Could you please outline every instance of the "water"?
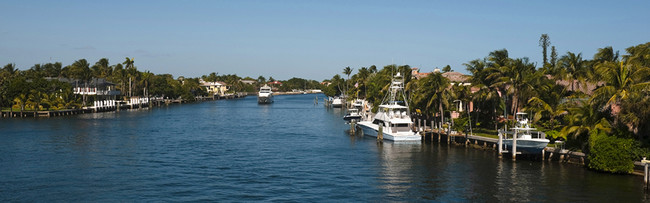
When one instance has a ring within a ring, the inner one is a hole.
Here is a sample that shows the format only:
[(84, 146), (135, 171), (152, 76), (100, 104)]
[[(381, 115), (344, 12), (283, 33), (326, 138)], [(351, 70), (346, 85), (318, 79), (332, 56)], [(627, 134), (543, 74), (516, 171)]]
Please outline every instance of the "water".
[(61, 201), (65, 202), (146, 201), (199, 201), (238, 202), (258, 201), (335, 202), (368, 201), (516, 202), (524, 201), (599, 202), (633, 202), (648, 201), (642, 186), (642, 178), (637, 176), (604, 174), (586, 170), (579, 166), (547, 162), (499, 160), (494, 152), (439, 144), (401, 144), (389, 142), (379, 143), (372, 137), (350, 136), (345, 132), (350, 127), (342, 122), (343, 112), (337, 109), (325, 109), (322, 104), (314, 105), (314, 95), (275, 96), (276, 102), (270, 105), (257, 105), (255, 97), (178, 105), (147, 110), (127, 111), (42, 119), (0, 119), (0, 201)]

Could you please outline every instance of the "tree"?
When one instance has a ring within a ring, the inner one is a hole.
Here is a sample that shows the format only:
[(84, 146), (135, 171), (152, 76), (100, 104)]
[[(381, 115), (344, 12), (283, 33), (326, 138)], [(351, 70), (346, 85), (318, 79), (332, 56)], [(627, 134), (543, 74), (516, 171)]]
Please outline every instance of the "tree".
[(558, 58), (557, 60), (557, 52), (555, 46), (551, 46), (551, 51), (550, 62), (550, 66), (551, 68), (555, 68)]
[(352, 73), (353, 69), (348, 66), (343, 69), (343, 73), (347, 75), (347, 81), (346, 81), (344, 94), (346, 94), (345, 90), (346, 92), (348, 88), (349, 78), (350, 80), (350, 74)]
[[(495, 131), (498, 127), (495, 121), (498, 115), (496, 112), (500, 105), (498, 105), (501, 101), (497, 88), (493, 85), (495, 81), (486, 77), (491, 74), (491, 72), (496, 70), (496, 69), (489, 67), (486, 59), (476, 59), (464, 64), (466, 68), (472, 75), (469, 80), (473, 86), (478, 89), (472, 96), (475, 107), (474, 112), (473, 121), (481, 123), (482, 122), (486, 124), (495, 123)], [(485, 118), (482, 121), (481, 118)]]
[[(611, 110), (615, 117), (615, 123), (617, 123), (620, 117), (618, 113), (622, 102), (630, 98), (647, 96), (646, 90), (650, 83), (650, 82), (645, 79), (650, 76), (650, 68), (639, 66), (635, 64), (620, 62), (619, 67), (614, 63), (609, 62), (599, 64), (596, 68), (598, 76), (603, 79), (605, 85), (598, 88), (594, 91), (591, 101), (603, 107)], [(633, 130), (636, 134), (638, 126), (632, 126)]]
[(544, 127), (548, 129), (555, 130), (557, 126), (556, 120), (554, 120), (567, 112), (560, 101), (566, 96), (566, 90), (563, 86), (556, 84), (554, 81), (546, 80), (541, 85), (534, 89), (539, 93), (527, 101), (528, 106), (526, 107), (525, 111), (531, 111), (533, 114), (533, 122), (537, 122), (544, 117), (548, 118), (549, 122)]
[(511, 112), (518, 112), (521, 104), (519, 101), (522, 100), (526, 101), (530, 98), (532, 93), (539, 81), (543, 77), (542, 72), (536, 72), (534, 64), (529, 62), (528, 58), (517, 58), (519, 59), (509, 60), (505, 63), (506, 65), (494, 67), (495, 71), (488, 76), (489, 79), (493, 79), (496, 81), (491, 86), (506, 90), (508, 94), (512, 95), (512, 106)]
[(377, 67), (375, 65), (371, 65), (369, 68), (370, 73), (373, 74), (371, 73), (376, 73), (377, 71)]
[(571, 52), (567, 52), (567, 54), (561, 57), (559, 61), (560, 68), (561, 68), (559, 72), (554, 77), (559, 78), (570, 81), (571, 83), (571, 91), (575, 92), (574, 84), (577, 84), (580, 89), (580, 84), (584, 84), (587, 77), (588, 72), (585, 66), (584, 61), (582, 58), (581, 53), (577, 54)]
[(124, 68), (129, 79), (129, 97), (133, 96), (132, 95), (132, 78), (135, 74), (137, 71), (134, 66), (134, 60), (135, 59), (126, 57), (126, 59), (122, 64), (126, 65), (125, 66)]
[(539, 42), (539, 46), (541, 46), (543, 50), (543, 65), (546, 66), (547, 66), (548, 62), (547, 57), (547, 49), (550, 44), (551, 44), (549, 36), (546, 34), (542, 34), (540, 37)]
[(452, 97), (452, 93), (449, 89), (450, 83), (448, 79), (438, 72), (439, 73), (430, 73), (427, 77), (423, 78), (418, 81), (418, 89), (415, 94), (416, 94), (413, 102), (415, 103), (417, 108), (423, 109), (427, 113), (433, 113), (435, 108), (438, 107), (438, 112), (440, 123), (444, 125), (444, 107), (449, 106), (449, 101)]
[(444, 72), (451, 72), (452, 70), (450, 66), (451, 65), (447, 65), (441, 70)]

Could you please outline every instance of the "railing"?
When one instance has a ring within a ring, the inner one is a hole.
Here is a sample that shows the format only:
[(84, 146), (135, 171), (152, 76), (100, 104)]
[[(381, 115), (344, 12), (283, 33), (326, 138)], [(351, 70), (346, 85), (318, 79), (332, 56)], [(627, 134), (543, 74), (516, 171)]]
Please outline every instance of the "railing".
[(73, 90), (74, 94), (87, 95), (119, 95), (120, 93), (120, 91), (102, 90), (98, 90), (98, 88), (88, 87), (74, 87)]

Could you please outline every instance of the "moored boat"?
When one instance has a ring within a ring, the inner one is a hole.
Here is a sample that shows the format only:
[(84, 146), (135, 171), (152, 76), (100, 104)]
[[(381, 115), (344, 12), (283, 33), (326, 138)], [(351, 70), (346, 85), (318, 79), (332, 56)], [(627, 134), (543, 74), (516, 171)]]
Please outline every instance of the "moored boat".
[(547, 146), (550, 141), (545, 138), (545, 133), (534, 131), (537, 128), (531, 128), (529, 122), (528, 118), (526, 118), (527, 113), (518, 112), (516, 115), (516, 123), (514, 128), (511, 129), (514, 131), (508, 132), (501, 132), (501, 136), (507, 137), (503, 141), (504, 149), (508, 150), (512, 150), (514, 139), (512, 139), (516, 137), (516, 151), (525, 154), (534, 154), (541, 153), (543, 149)]
[(353, 108), (349, 108), (351, 109), (347, 109), (347, 113), (348, 112), (343, 118), (346, 122), (355, 122), (360, 121), (362, 116), (359, 113), (359, 109)]
[[(358, 124), (366, 135), (378, 137), (380, 133), (383, 139), (397, 141), (421, 141), (421, 136), (412, 130), (413, 126), (413, 122), (411, 120), (406, 96), (403, 91), (403, 80), (401, 74), (398, 72), (391, 81), (391, 85), (389, 95), (379, 106), (379, 110), (375, 116), (371, 120), (358, 122)], [(397, 101), (398, 97), (398, 93), (402, 97), (403, 101)]]
[(332, 102), (332, 107), (335, 108), (340, 108), (342, 107), (344, 102), (343, 103), (343, 98), (341, 97), (335, 97)]

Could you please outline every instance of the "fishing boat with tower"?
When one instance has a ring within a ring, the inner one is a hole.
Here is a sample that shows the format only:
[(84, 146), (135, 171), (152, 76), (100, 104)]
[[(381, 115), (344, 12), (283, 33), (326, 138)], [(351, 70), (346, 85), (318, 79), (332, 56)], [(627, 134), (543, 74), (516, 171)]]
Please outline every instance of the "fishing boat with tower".
[(421, 141), (421, 136), (412, 130), (413, 124), (409, 110), (407, 97), (404, 92), (404, 80), (399, 72), (392, 78), (389, 93), (382, 102), (376, 115), (369, 120), (357, 122), (365, 135), (396, 141)]

